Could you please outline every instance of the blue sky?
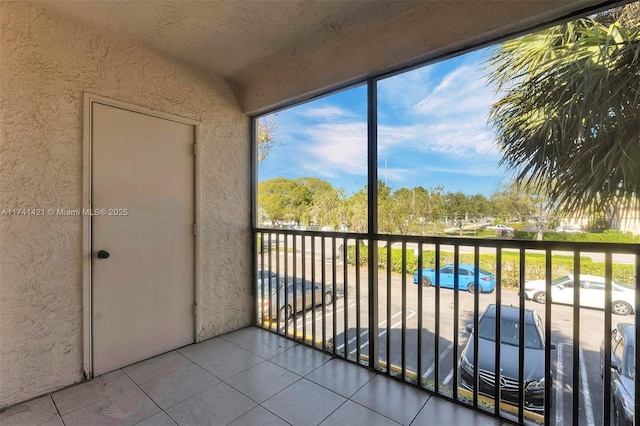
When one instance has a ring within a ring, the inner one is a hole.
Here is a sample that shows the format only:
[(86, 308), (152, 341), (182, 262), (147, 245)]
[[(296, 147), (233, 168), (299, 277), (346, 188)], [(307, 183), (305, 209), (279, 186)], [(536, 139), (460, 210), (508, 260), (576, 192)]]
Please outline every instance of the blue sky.
[[(486, 117), (490, 107), (498, 98), (484, 78), (484, 61), (489, 53), (487, 49), (483, 49), (379, 81), (378, 89), (378, 177), (394, 189), (416, 187), (433, 188), (442, 185), (446, 191), (488, 195), (496, 191), (501, 183), (508, 180), (506, 171), (497, 167), (500, 156), (494, 144), (494, 133), (487, 124)], [(277, 143), (267, 159), (259, 165), (258, 181), (279, 177), (318, 177), (349, 194), (362, 189), (367, 183), (367, 163), (366, 86), (360, 86), (278, 112), (276, 116), (278, 124)]]

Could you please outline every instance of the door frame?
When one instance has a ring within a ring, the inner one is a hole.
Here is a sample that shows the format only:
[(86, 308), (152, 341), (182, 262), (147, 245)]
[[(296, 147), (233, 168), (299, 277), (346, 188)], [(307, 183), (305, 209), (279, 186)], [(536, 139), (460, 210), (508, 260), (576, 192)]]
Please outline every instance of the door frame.
[[(198, 343), (201, 324), (200, 302), (201, 298), (201, 250), (200, 225), (201, 213), (201, 170), (200, 157), (197, 153), (200, 131), (198, 121), (116, 100), (86, 92), (83, 92), (83, 144), (82, 211), (90, 211), (92, 207), (92, 184), (93, 104), (100, 104), (175, 122), (192, 126), (194, 131), (194, 164), (193, 168), (194, 212), (194, 305), (194, 322), (193, 341)], [(93, 379), (93, 372), (92, 285), (91, 257), (92, 253), (92, 225), (91, 216), (82, 214), (82, 271), (83, 293), (83, 368), (85, 380)]]

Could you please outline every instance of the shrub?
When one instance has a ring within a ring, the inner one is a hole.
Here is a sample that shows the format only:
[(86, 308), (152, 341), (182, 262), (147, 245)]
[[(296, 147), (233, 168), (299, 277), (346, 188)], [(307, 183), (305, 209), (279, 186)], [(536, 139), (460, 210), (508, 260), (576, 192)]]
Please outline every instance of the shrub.
[(521, 240), (536, 240), (537, 238), (538, 233), (534, 231), (515, 231), (514, 234), (514, 239)]
[[(503, 251), (501, 271), (502, 286), (509, 288), (519, 288), (520, 253), (516, 252)], [(402, 266), (402, 248), (392, 248), (391, 255), (391, 271), (395, 273), (404, 273), (413, 275), (418, 267), (418, 260), (413, 250), (406, 250), (406, 267), (404, 272)], [(526, 268), (524, 276), (525, 280), (544, 279), (546, 268), (546, 258), (544, 254), (527, 252), (525, 262)], [(572, 255), (552, 255), (552, 277), (573, 273), (574, 259)], [(612, 268), (613, 272), (613, 279), (622, 283), (632, 284), (635, 279), (634, 265), (614, 264)], [(580, 257), (581, 274), (586, 274), (604, 276), (605, 263), (595, 262), (589, 257)], [(479, 268), (496, 273), (496, 254), (480, 254)], [(433, 268), (435, 264), (435, 252), (430, 250), (424, 250), (422, 263), (423, 268)], [(378, 247), (378, 269), (385, 269), (387, 265), (387, 247)], [(360, 247), (360, 266), (368, 266), (368, 247), (362, 243)], [(453, 263), (453, 252), (441, 252), (440, 266)], [(460, 263), (474, 264), (474, 255), (470, 253), (460, 253), (459, 258)], [(355, 246), (348, 246), (348, 264), (355, 265)]]
[(549, 241), (561, 241), (584, 242), (594, 242), (617, 243), (640, 243), (640, 236), (635, 236), (629, 232), (625, 233), (620, 231), (611, 230), (607, 230), (601, 233), (560, 233), (550, 232), (544, 234), (544, 240)]

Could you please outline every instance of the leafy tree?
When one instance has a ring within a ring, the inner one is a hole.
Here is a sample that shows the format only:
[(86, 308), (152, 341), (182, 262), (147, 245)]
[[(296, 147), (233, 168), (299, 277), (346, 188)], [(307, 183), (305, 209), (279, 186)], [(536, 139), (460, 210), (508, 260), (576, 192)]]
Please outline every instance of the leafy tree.
[(340, 225), (346, 224), (346, 217), (344, 193), (342, 190), (336, 190), (330, 184), (328, 188), (324, 188), (320, 190), (312, 191), (313, 196), (313, 200), (309, 211), (312, 223), (319, 225), (320, 227), (329, 226), (333, 229), (339, 229)]
[(471, 210), (473, 210), (473, 207), (469, 201), (468, 197), (464, 194), (460, 192), (453, 193), (449, 192), (445, 194), (446, 211), (447, 215), (452, 216), (456, 216), (460, 218), (467, 218)]
[(318, 178), (312, 177), (305, 177), (295, 180), (299, 183), (307, 188), (312, 195), (314, 197), (324, 192), (331, 191), (335, 191), (332, 185), (328, 182)]
[(490, 202), (484, 195), (480, 194), (468, 196), (469, 212), (477, 217), (483, 217), (489, 215), (492, 209)]
[(258, 162), (262, 162), (267, 156), (276, 143), (276, 138), (278, 123), (275, 118), (274, 114), (269, 116), (263, 117), (257, 120), (257, 138)]
[(259, 206), (274, 224), (280, 224), (292, 222), (299, 223), (308, 211), (312, 198), (311, 194), (307, 188), (297, 181), (285, 178), (276, 178), (258, 183), (258, 202)]
[[(447, 210), (446, 205), (446, 197), (443, 186), (438, 186), (434, 188), (426, 189), (420, 187), (416, 188), (419, 194), (424, 192), (424, 203), (422, 204), (423, 208), (420, 212), (425, 219), (427, 223), (435, 223), (445, 216)], [(440, 229), (443, 227), (439, 225), (435, 227), (429, 225), (430, 233), (438, 233), (433, 231), (436, 229)], [(422, 200), (421, 196), (418, 200)]]
[(537, 240), (543, 240), (543, 231), (548, 228), (549, 224), (555, 222), (556, 218), (553, 214), (554, 209), (549, 201), (549, 197), (543, 192), (528, 195), (532, 206), (532, 211), (530, 215), (527, 219), (535, 225), (537, 236)]
[(379, 205), (379, 227), (381, 231), (389, 233), (394, 232), (402, 234), (419, 234), (418, 224), (419, 212), (419, 202), (416, 198), (416, 189), (401, 188), (393, 192), (386, 203)]
[(490, 203), (492, 207), (492, 214), (503, 220), (515, 218), (522, 220), (524, 217), (533, 215), (535, 210), (532, 198), (528, 193), (524, 191), (522, 185), (513, 182), (504, 185), (496, 192), (490, 196)]
[(614, 206), (638, 204), (640, 187), (640, 23), (637, 2), (619, 11), (627, 14), (623, 19), (618, 12), (573, 21), (503, 43), (492, 55), (488, 62), (490, 69), (489, 78), (502, 97), (491, 109), (490, 120), (497, 131), (497, 142), (503, 154), (501, 162), (516, 172), (517, 180), (527, 182), (533, 193), (545, 192), (556, 209), (561, 209), (566, 213), (580, 213), (586, 210), (601, 211)]
[(403, 225), (407, 220), (411, 209), (410, 205), (406, 205), (403, 197), (398, 198), (398, 191), (404, 193), (410, 190), (402, 188), (392, 195), (391, 188), (382, 181), (378, 181), (378, 228), (381, 233), (402, 233), (405, 227)]
[(368, 224), (368, 194), (366, 185), (363, 189), (355, 193), (347, 200), (345, 209), (346, 211), (346, 224), (351, 232), (362, 233), (367, 232)]

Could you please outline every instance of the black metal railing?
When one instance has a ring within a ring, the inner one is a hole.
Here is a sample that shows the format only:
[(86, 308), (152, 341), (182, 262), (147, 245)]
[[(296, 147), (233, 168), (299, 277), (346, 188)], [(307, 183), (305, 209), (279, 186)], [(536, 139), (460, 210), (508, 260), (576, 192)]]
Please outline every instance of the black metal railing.
[[(629, 409), (638, 396), (638, 383), (633, 381), (635, 370), (625, 371), (618, 363), (611, 341), (612, 328), (629, 322), (637, 339), (640, 245), (402, 236), (335, 233), (289, 230), (255, 229), (254, 236), (255, 249), (254, 268), (261, 272), (255, 282), (255, 321), (260, 326), (453, 401), (513, 422), (548, 424), (611, 424), (626, 416), (637, 424), (638, 410)], [(626, 402), (619, 401), (619, 382), (632, 387)], [(571, 275), (573, 283), (558, 284), (552, 280), (563, 275)], [(618, 314), (630, 310), (631, 316), (614, 315), (613, 306)], [(632, 366), (639, 355), (634, 345)]]

